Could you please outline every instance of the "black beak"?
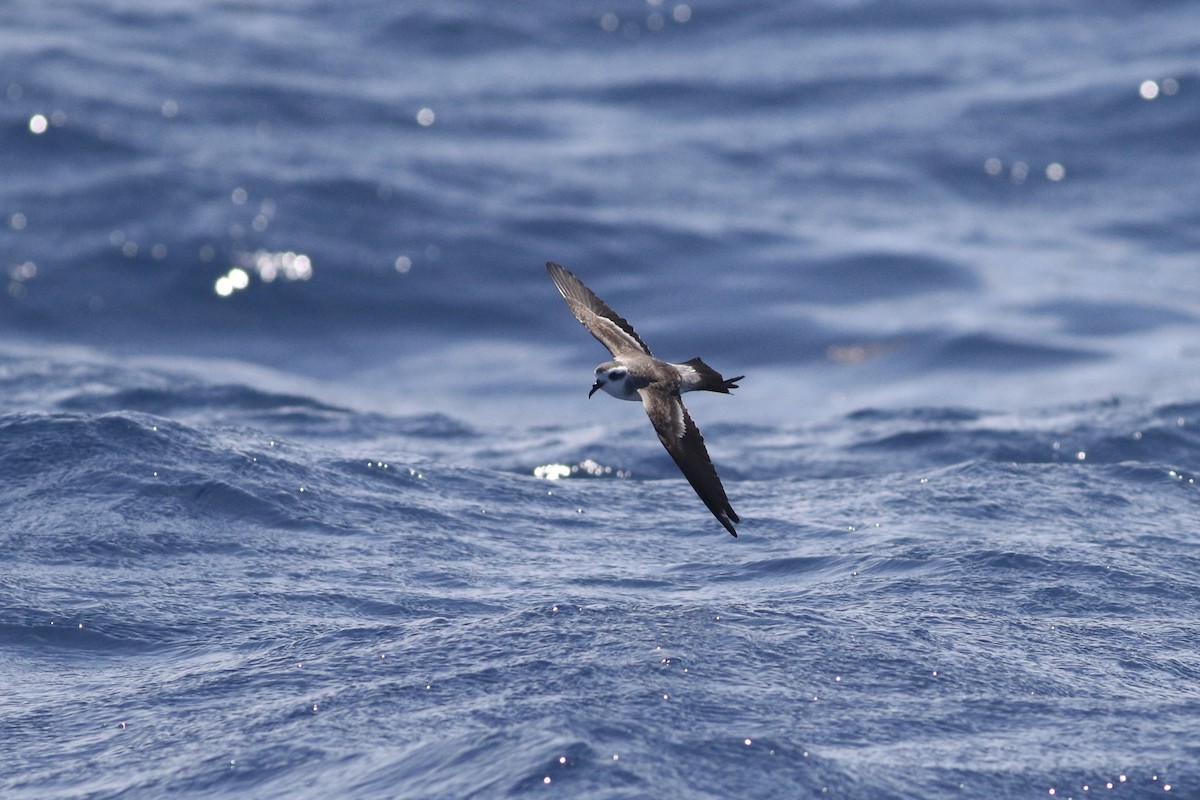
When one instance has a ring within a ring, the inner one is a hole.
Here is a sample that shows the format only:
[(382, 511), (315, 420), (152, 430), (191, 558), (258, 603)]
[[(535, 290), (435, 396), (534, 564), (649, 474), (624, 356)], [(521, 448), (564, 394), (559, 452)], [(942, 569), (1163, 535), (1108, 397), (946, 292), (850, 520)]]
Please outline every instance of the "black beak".
[(596, 391), (602, 388), (603, 382), (598, 380), (591, 389), (588, 394), (589, 399)]

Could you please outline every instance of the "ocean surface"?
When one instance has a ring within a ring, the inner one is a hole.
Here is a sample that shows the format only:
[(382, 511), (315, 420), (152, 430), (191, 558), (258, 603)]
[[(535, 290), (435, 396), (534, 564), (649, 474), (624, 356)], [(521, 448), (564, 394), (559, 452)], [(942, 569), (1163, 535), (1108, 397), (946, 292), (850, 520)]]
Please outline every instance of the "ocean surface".
[[(1200, 797), (1200, 5), (1191, 2), (918, 0), (495, 2), (266, 0), (13, 0), (0, 10), (0, 797), (21, 800), (127, 798), (1093, 798)], [(605, 352), (571, 316), (543, 266), (563, 262), (633, 324), (658, 355), (747, 376), (735, 394), (686, 397), (742, 522), (735, 540), (710, 516), (662, 449), (639, 405), (586, 395)]]

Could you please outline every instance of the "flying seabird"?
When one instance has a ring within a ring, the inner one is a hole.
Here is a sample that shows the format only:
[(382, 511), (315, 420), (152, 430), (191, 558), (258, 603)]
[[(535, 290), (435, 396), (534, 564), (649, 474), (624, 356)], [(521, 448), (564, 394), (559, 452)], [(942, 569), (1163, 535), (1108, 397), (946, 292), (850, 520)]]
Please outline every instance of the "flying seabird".
[(681, 400), (681, 393), (698, 390), (728, 394), (744, 376), (726, 379), (697, 357), (680, 364), (663, 361), (655, 357), (630, 324), (607, 305), (565, 267), (549, 261), (546, 269), (574, 315), (614, 358), (595, 367), (596, 381), (588, 395), (589, 399), (600, 388), (618, 399), (641, 401), (663, 445), (705, 505), (732, 536), (738, 536), (732, 523), (741, 521), (733, 509), (707, 451), (701, 434)]

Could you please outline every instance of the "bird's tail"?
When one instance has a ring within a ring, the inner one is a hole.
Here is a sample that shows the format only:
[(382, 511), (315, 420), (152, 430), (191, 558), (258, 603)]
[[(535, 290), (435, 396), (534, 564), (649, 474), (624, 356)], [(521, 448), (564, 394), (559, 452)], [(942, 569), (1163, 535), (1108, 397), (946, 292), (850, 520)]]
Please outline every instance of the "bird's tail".
[(690, 368), (690, 372), (685, 368), (683, 378), (688, 390), (697, 390), (717, 392), (729, 394), (731, 389), (739, 388), (737, 382), (744, 378), (744, 375), (729, 379), (724, 379), (720, 374), (697, 357), (683, 363), (683, 367)]

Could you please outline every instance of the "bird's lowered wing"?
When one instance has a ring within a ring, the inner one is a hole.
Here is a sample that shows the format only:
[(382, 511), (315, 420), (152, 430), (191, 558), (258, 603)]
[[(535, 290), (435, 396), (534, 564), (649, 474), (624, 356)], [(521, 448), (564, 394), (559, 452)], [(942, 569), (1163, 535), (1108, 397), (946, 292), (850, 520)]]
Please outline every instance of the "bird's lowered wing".
[(741, 521), (732, 508), (722, 484), (706, 449), (702, 435), (690, 416), (678, 393), (652, 386), (639, 390), (646, 411), (662, 443), (700, 498), (731, 535), (736, 537), (737, 533), (732, 523)]
[(650, 349), (640, 338), (628, 321), (621, 317), (599, 298), (579, 279), (567, 269), (553, 262), (548, 262), (546, 266), (552, 279), (574, 315), (588, 330), (591, 334), (607, 348), (614, 357), (633, 352), (651, 355)]

